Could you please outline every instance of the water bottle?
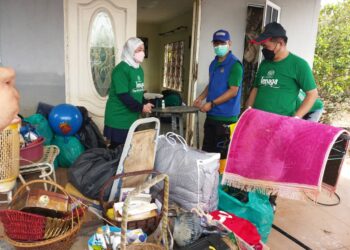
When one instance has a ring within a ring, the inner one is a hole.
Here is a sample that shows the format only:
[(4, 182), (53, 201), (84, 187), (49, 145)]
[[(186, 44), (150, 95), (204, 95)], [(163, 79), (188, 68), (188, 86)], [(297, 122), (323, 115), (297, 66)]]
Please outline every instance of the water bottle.
[(165, 100), (163, 98), (161, 106), (163, 110), (165, 107)]

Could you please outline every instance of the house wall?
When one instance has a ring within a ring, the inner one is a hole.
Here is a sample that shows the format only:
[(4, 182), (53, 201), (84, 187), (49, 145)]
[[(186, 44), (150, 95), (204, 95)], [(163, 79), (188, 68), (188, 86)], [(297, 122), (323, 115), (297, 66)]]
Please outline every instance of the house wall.
[[(144, 23), (138, 23), (137, 28), (137, 36), (148, 37), (149, 39), (149, 45), (148, 52), (149, 58), (145, 59), (142, 65), (145, 73), (145, 88), (150, 92), (161, 92), (162, 88), (163, 62), (165, 44), (178, 41), (184, 40), (185, 44), (184, 53), (184, 69), (183, 73), (184, 79), (184, 88), (182, 92), (183, 100), (187, 100), (188, 82), (190, 59), (190, 38), (192, 30), (192, 10), (166, 22), (160, 24)], [(187, 26), (187, 30), (185, 30), (166, 35), (160, 36), (159, 33), (165, 33), (180, 26)]]
[(148, 38), (148, 58), (145, 58), (142, 64), (143, 69), (145, 74), (144, 78), (145, 84), (145, 88), (148, 92), (155, 93), (160, 93), (161, 89), (161, 69), (162, 71), (161, 61), (160, 38), (158, 34), (159, 32), (159, 24), (139, 23), (137, 25), (137, 37), (144, 37)]
[(35, 112), (38, 102), (40, 101), (52, 104), (57, 104), (65, 101), (64, 59), (63, 1), (53, 0), (0, 0), (0, 56), (4, 65), (13, 67), (17, 73), (17, 78), (16, 83), (21, 96), (21, 114), (26, 115)]
[[(199, 95), (208, 83), (208, 68), (211, 61), (214, 57), (214, 54), (211, 42), (213, 33), (220, 28), (228, 30), (231, 34), (232, 46), (232, 51), (238, 58), (242, 60), (244, 48), (244, 40), (246, 20), (247, 8), (248, 4), (265, 4), (265, 0), (237, 0), (233, 1), (223, 0), (202, 0), (202, 7), (200, 33), (199, 52), (198, 79), (196, 90), (196, 96)], [(274, 0), (272, 1), (281, 7), (281, 24), (286, 28), (289, 39), (288, 44), (289, 50), (298, 55), (305, 58), (312, 66), (317, 33), (318, 18), (320, 7), (320, 0), (295, 0), (291, 1), (287, 0)], [(205, 114), (201, 113), (200, 118), (200, 134), (203, 135), (202, 131)]]

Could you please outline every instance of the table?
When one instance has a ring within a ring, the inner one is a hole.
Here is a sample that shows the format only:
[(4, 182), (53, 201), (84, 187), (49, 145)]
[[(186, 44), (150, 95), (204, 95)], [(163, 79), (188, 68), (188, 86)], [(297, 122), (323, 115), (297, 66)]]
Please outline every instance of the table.
[[(196, 114), (196, 134), (197, 148), (199, 148), (199, 108), (191, 106), (168, 106), (170, 107), (160, 108), (154, 108), (152, 109), (152, 113), (156, 116), (158, 116), (162, 114), (169, 114), (171, 117), (171, 123), (172, 131), (175, 132), (177, 131), (177, 125), (179, 125), (179, 129), (178, 133), (183, 137), (184, 136), (183, 127), (183, 114), (187, 114), (192, 113)], [(179, 122), (179, 124), (177, 124), (177, 123), (177, 118)]]

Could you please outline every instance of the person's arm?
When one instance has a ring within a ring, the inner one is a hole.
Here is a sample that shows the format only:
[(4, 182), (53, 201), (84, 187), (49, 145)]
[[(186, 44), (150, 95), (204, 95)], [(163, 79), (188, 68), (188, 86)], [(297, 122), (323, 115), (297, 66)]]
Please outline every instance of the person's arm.
[(142, 104), (137, 101), (128, 93), (123, 93), (117, 95), (119, 99), (123, 102), (123, 104), (127, 107), (133, 112), (137, 112), (141, 113), (142, 112), (146, 113), (150, 113), (152, 108), (154, 105), (150, 103)]
[(205, 103), (201, 108), (202, 113), (203, 112), (206, 112), (213, 108), (213, 105), (219, 105), (223, 103), (236, 96), (238, 92), (239, 88), (240, 87), (234, 86), (232, 86), (220, 96), (214, 100), (213, 100), (210, 102)]
[(207, 85), (200, 95), (197, 97), (193, 104), (193, 106), (200, 108), (201, 108), (203, 100), (207, 97), (208, 93), (208, 85)]
[(295, 116), (301, 118), (305, 116), (310, 110), (318, 97), (318, 93), (317, 89), (315, 89), (305, 92), (306, 96), (305, 98), (298, 109), (294, 115)]
[(1, 109), (0, 114), (0, 131), (7, 127), (10, 124), (19, 120), (17, 116), (19, 109), (19, 95), (15, 87), (15, 72), (13, 69), (9, 68), (0, 67), (0, 105)]
[(253, 87), (246, 102), (246, 108), (253, 107), (255, 100), (258, 90), (256, 87)]

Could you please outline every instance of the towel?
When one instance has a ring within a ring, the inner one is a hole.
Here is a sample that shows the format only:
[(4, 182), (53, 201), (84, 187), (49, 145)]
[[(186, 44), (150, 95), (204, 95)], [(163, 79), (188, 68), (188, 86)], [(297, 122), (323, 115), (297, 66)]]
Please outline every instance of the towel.
[(330, 192), (335, 192), (337, 182), (348, 145), (348, 141), (342, 138), (342, 134), (349, 134), (344, 129), (331, 126), (303, 120), (292, 117), (283, 116), (253, 109), (249, 109), (242, 114), (237, 124), (230, 145), (225, 170), (223, 176), (222, 183), (248, 191), (259, 190), (266, 194), (277, 194), (283, 197), (295, 199), (304, 199), (304, 193), (306, 192), (316, 198), (321, 190), (322, 183)]

